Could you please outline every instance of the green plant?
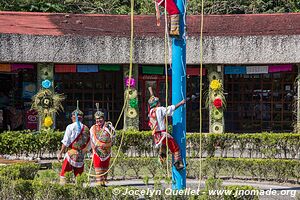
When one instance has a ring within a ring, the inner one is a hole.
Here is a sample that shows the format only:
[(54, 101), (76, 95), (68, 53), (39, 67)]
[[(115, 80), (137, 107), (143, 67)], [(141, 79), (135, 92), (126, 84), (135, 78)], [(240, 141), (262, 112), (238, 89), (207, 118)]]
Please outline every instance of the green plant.
[[(290, 156), (295, 159), (296, 159), (300, 152), (300, 134), (290, 133), (261, 133), (249, 134), (245, 133), (239, 134), (226, 133), (222, 134), (201, 134), (202, 143), (200, 152), (200, 133), (192, 133), (187, 135), (186, 139), (187, 143), (187, 152), (194, 157), (198, 157), (206, 155), (209, 157), (216, 157), (216, 149), (221, 149), (221, 157), (226, 157), (226, 152), (230, 149), (234, 149), (235, 151), (239, 151), (239, 157), (244, 157), (245, 151), (249, 153), (250, 157), (263, 155), (264, 157), (271, 158), (281, 158), (283, 154), (285, 159)], [(63, 132), (51, 130), (38, 132), (20, 131), (15, 131), (5, 132), (0, 134), (0, 150), (2, 154), (16, 155), (19, 156), (33, 154), (36, 156), (42, 156), (47, 152), (56, 157), (55, 153), (60, 149), (63, 136)], [(153, 150), (153, 141), (150, 131), (117, 131), (116, 141), (113, 147), (113, 156), (115, 155), (120, 144), (121, 136), (124, 132), (124, 137), (120, 152), (121, 156), (131, 156), (130, 152), (136, 152), (139, 156), (154, 157), (158, 156), (157, 151)], [(62, 168), (57, 166), (58, 171)], [(152, 167), (156, 169), (156, 164)], [(54, 166), (59, 165), (55, 163)]]
[(154, 176), (153, 180), (154, 178), (154, 189), (158, 190), (162, 188), (162, 182), (161, 184), (162, 177), (159, 175), (155, 175), (157, 176)]
[(224, 189), (228, 191), (231, 191), (231, 194), (229, 195), (224, 195), (224, 200), (256, 200), (260, 199), (258, 197), (259, 191), (258, 189), (251, 186), (245, 186), (234, 185), (230, 186), (225, 186)]
[(75, 182), (77, 186), (79, 186), (83, 187), (84, 183), (87, 183), (88, 181), (88, 175), (85, 173), (83, 173), (75, 177), (76, 182), (75, 180)]
[(148, 185), (149, 183), (149, 175), (148, 177), (147, 175), (143, 177), (143, 181), (145, 185)]
[(19, 179), (21, 180), (15, 180), (12, 185), (15, 196), (19, 196), (23, 198), (21, 199), (30, 200), (34, 198), (34, 190), (32, 186), (32, 181), (28, 180), (23, 180)]
[[(52, 162), (52, 168), (56, 173), (60, 173), (60, 172), (62, 168), (62, 162)], [(85, 166), (87, 166), (86, 164)]]
[(17, 164), (5, 166), (0, 167), (0, 176), (4, 176), (7, 177), (12, 180), (20, 179), (27, 180), (33, 180), (37, 173), (39, 169), (39, 165), (32, 163), (24, 163), (22, 164)]
[(144, 163), (146, 164), (146, 167), (149, 171), (153, 178), (154, 178), (157, 173), (158, 175), (158, 172), (161, 167), (158, 160), (156, 159), (144, 159)]
[(210, 191), (213, 191), (222, 190), (222, 180), (210, 177), (206, 180), (205, 184), (205, 188), (201, 197), (201, 199), (213, 200), (217, 200), (222, 199), (222, 196), (220, 195), (214, 195), (210, 194)]
[(74, 183), (74, 179), (75, 177), (73, 172), (71, 170), (70, 172), (66, 172), (65, 174), (65, 178), (67, 183)]
[(46, 181), (54, 183), (54, 182), (58, 182), (59, 180), (59, 174), (53, 170), (51, 169), (47, 169), (49, 170), (43, 170), (39, 171), (36, 175), (35, 180)]
[(141, 162), (141, 159), (143, 158), (131, 158), (126, 160), (126, 164), (127, 164), (129, 169), (132, 169), (135, 173), (135, 178), (137, 178), (138, 180), (139, 176), (139, 172), (142, 166), (143, 166), (143, 162)]

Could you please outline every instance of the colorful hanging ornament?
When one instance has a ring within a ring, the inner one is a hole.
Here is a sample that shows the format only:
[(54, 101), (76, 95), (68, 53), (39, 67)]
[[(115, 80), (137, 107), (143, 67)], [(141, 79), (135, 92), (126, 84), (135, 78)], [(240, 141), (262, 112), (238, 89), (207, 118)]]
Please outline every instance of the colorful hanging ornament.
[(220, 74), (217, 72), (210, 72), (208, 76), (209, 81), (216, 80), (220, 80), (221, 78)]
[(133, 99), (137, 97), (137, 90), (133, 89), (128, 89), (130, 90), (126, 90), (125, 93), (126, 97), (128, 94), (129, 99)]
[(213, 90), (217, 90), (221, 88), (221, 84), (219, 80), (212, 80), (210, 84), (210, 88)]
[(131, 118), (135, 118), (137, 115), (137, 113), (135, 109), (133, 108), (129, 108), (126, 114), (127, 114), (127, 117)]
[(216, 98), (213, 102), (214, 106), (218, 109), (222, 107), (222, 99), (220, 98)]
[(51, 117), (50, 116), (46, 116), (44, 120), (44, 126), (48, 128), (49, 127), (53, 125), (53, 121)]
[(52, 76), (53, 78), (53, 72), (51, 68), (47, 66), (43, 66), (40, 70), (40, 76), (41, 80), (51, 79)]
[(217, 122), (216, 122), (212, 124), (212, 132), (215, 133), (219, 134), (223, 133), (223, 125), (221, 123)]
[(50, 88), (52, 84), (51, 81), (50, 82), (47, 78), (46, 80), (42, 81), (42, 87), (46, 89), (49, 89)]
[(212, 90), (211, 93), (210, 98), (211, 96), (211, 101), (213, 101), (217, 98), (221, 98), (222, 97), (218, 94), (220, 93)]
[(63, 110), (62, 102), (65, 98), (64, 96), (51, 91), (52, 90), (46, 89), (41, 89), (33, 98), (31, 109), (37, 110), (39, 114), (39, 115), (43, 116), (46, 115), (50, 115), (54, 113), (56, 113), (61, 109)]
[(136, 98), (132, 99), (130, 99), (129, 104), (131, 108), (137, 108), (138, 102)]
[(135, 87), (136, 83), (135, 79), (133, 78), (130, 79), (130, 84), (129, 83), (129, 78), (128, 76), (125, 80), (125, 84), (127, 88), (129, 85), (131, 86), (129, 87)]
[(222, 119), (223, 115), (223, 112), (222, 111), (217, 109), (213, 109), (212, 112), (212, 118), (216, 120), (218, 120)]

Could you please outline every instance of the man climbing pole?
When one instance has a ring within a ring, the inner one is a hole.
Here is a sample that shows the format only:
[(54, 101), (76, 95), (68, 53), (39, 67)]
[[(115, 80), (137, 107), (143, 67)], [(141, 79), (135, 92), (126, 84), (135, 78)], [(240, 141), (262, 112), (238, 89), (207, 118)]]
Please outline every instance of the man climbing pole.
[(166, 9), (170, 17), (170, 33), (169, 31), (170, 36), (174, 36), (176, 37), (180, 35), (179, 30), (179, 13), (180, 13), (178, 9), (174, 0), (156, 0), (156, 4), (159, 5), (157, 6), (156, 7), (156, 12), (158, 16), (159, 14), (158, 7), (159, 6), (163, 6), (164, 8), (166, 5)]
[(69, 124), (66, 129), (63, 140), (62, 141), (62, 145), (61, 150), (57, 156), (59, 161), (60, 161), (64, 152), (68, 147), (68, 151), (65, 155), (60, 176), (60, 182), (63, 186), (66, 182), (65, 177), (65, 173), (68, 172), (73, 171), (75, 176), (81, 175), (84, 170), (84, 156), (87, 151), (89, 147), (90, 136), (88, 127), (82, 123), (83, 117), (83, 113), (78, 107), (78, 100), (77, 102), (77, 109), (72, 112), (72, 124)]
[(166, 149), (167, 145), (174, 157), (174, 165), (178, 171), (184, 168), (183, 162), (182, 162), (180, 150), (178, 145), (174, 139), (166, 130), (166, 115), (168, 116), (172, 116), (175, 110), (180, 107), (180, 106), (185, 104), (185, 100), (180, 101), (180, 102), (175, 105), (168, 106), (167, 108), (165, 107), (160, 106), (159, 98), (154, 96), (153, 92), (151, 87), (149, 87), (150, 95), (151, 95), (148, 101), (149, 107), (149, 115), (148, 113), (149, 121), (149, 126), (151, 127), (152, 133), (156, 147), (160, 147), (160, 153), (159, 151), (161, 163), (162, 161), (163, 163), (166, 158)]
[(107, 121), (106, 123), (104, 113), (99, 110), (99, 103), (96, 103), (97, 111), (94, 115), (96, 122), (97, 123), (90, 128), (91, 145), (93, 153), (93, 162), (96, 174), (96, 179), (97, 183), (95, 184), (100, 185), (106, 187), (107, 174), (104, 174), (108, 171), (111, 153), (111, 151), (112, 141), (114, 136), (115, 130), (111, 122)]

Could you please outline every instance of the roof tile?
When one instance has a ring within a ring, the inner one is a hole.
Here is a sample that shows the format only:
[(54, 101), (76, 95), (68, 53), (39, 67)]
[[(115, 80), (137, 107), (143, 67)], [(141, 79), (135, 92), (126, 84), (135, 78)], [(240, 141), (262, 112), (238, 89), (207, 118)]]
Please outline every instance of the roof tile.
[[(5, 34), (18, 34), (41, 35), (55, 35), (53, 36), (68, 35), (97, 36), (113, 36), (130, 37), (130, 15), (113, 15), (91, 14), (74, 14), (52, 13), (13, 12), (0, 12), (0, 33)], [(208, 15), (204, 17), (204, 35), (209, 36), (236, 36), (259, 35), (291, 35), (300, 34), (300, 13), (288, 13), (284, 14), (254, 14), (232, 15)], [(160, 27), (156, 27), (156, 18), (152, 15), (136, 15), (134, 18), (134, 33), (135, 37), (153, 36), (154, 37), (164, 37), (164, 23), (163, 19)], [(187, 30), (189, 36), (196, 36), (200, 35), (200, 15), (187, 16)]]

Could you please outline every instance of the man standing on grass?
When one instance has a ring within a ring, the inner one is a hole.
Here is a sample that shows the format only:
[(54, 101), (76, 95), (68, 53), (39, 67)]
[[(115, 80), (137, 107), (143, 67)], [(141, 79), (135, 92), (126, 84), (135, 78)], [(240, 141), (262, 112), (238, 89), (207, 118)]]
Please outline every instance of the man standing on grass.
[(84, 170), (84, 156), (87, 151), (89, 147), (89, 143), (90, 139), (89, 129), (86, 125), (82, 124), (83, 116), (83, 112), (79, 110), (77, 105), (77, 109), (72, 112), (72, 122), (74, 123), (68, 125), (66, 129), (62, 143), (63, 143), (60, 151), (57, 157), (60, 162), (62, 155), (67, 148), (68, 150), (65, 155), (60, 176), (60, 184), (64, 185), (66, 182), (65, 177), (65, 173), (68, 172), (73, 171), (75, 176), (81, 175)]
[(109, 168), (110, 159), (111, 155), (111, 149), (115, 130), (111, 122), (107, 121), (106, 123), (104, 113), (99, 110), (99, 105), (100, 104), (96, 103), (97, 111), (94, 115), (96, 123), (96, 124), (91, 127), (90, 131), (91, 145), (93, 153), (93, 162), (96, 174), (96, 184), (101, 186), (106, 187), (107, 176), (107, 172)]

